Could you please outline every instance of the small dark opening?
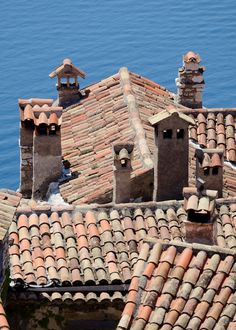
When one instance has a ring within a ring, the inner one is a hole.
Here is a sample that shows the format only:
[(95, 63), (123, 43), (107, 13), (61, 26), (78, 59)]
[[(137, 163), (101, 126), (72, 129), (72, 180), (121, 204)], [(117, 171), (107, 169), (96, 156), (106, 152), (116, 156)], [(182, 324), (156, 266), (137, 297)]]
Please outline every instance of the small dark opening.
[(171, 139), (172, 137), (172, 129), (166, 129), (168, 130), (164, 130), (163, 133), (163, 139)]
[(27, 129), (34, 129), (34, 124), (33, 120), (25, 120), (24, 123), (24, 127)]
[(204, 175), (207, 176), (208, 176), (210, 172), (209, 167), (205, 168), (204, 169)]
[(200, 213), (193, 211), (195, 210), (192, 210), (188, 211), (188, 221), (200, 223), (209, 223), (210, 221), (210, 213), (206, 212), (208, 213)]
[(56, 135), (57, 129), (56, 125), (51, 125), (49, 131), (49, 135)]
[(218, 167), (213, 167), (212, 170), (212, 175), (218, 175), (218, 169), (219, 171)]
[(47, 135), (47, 125), (45, 124), (40, 124), (37, 129), (38, 134), (41, 135)]
[(184, 137), (184, 129), (177, 129), (176, 134), (177, 139), (183, 139)]

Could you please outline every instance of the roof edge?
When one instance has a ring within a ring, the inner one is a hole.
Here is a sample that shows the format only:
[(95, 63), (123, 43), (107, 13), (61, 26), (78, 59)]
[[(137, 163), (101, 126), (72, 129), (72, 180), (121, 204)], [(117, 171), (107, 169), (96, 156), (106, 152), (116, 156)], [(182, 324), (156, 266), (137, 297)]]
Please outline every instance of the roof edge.
[(164, 242), (154, 238), (146, 238), (144, 241), (147, 243), (152, 247), (157, 243), (159, 243), (164, 247), (175, 246), (177, 250), (179, 250), (181, 253), (183, 249), (188, 248), (189, 248), (196, 252), (203, 251), (204, 251), (210, 255), (217, 253), (223, 258), (229, 255), (232, 255), (236, 261), (236, 251), (232, 249), (220, 247), (216, 245), (209, 245), (197, 243), (192, 243), (173, 241), (173, 240), (167, 243)]

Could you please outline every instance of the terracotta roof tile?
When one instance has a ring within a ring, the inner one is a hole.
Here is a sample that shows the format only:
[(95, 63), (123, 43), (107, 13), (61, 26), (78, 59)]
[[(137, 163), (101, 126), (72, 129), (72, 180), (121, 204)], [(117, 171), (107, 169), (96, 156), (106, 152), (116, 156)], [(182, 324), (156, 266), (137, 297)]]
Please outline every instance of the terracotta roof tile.
[(224, 149), (225, 153), (224, 158), (231, 162), (236, 162), (235, 153), (235, 124), (236, 112), (234, 112), (234, 115), (225, 113), (218, 113), (215, 117), (215, 113), (210, 112), (210, 108), (205, 114), (201, 113), (197, 115), (196, 112), (194, 115), (196, 127), (190, 128), (190, 138), (198, 143), (205, 148), (215, 148)]
[[(64, 198), (75, 204), (81, 204), (99, 200), (102, 201), (107, 201), (111, 200), (113, 175), (112, 166), (113, 161), (112, 148), (112, 143), (118, 140), (133, 141), (135, 136), (134, 156), (132, 165), (133, 169), (133, 177), (146, 173), (149, 169), (153, 167), (152, 156), (152, 151), (154, 146), (153, 137), (153, 130), (148, 121), (149, 117), (165, 109), (170, 105), (174, 105), (174, 95), (159, 85), (145, 78), (127, 71), (124, 67), (119, 73), (85, 88), (86, 96), (76, 105), (71, 107), (62, 113), (63, 121), (61, 129), (62, 139), (62, 150), (63, 156), (67, 158), (72, 165), (72, 171), (78, 171), (82, 174), (77, 178), (59, 187)], [(186, 109), (181, 106), (177, 106), (178, 109)], [(100, 188), (94, 191), (95, 185)], [(89, 162), (90, 166), (86, 166)]]
[[(208, 249), (206, 245), (198, 245), (197, 249), (189, 245), (173, 243), (171, 245), (158, 243), (156, 246), (153, 241), (149, 243), (149, 253), (147, 253), (147, 247), (145, 244), (145, 250), (146, 260), (142, 258), (142, 263), (144, 263), (144, 269), (150, 269), (149, 278), (144, 282), (142, 270), (138, 276), (133, 275), (129, 293), (130, 297), (128, 306), (133, 307), (128, 310), (124, 309), (121, 320), (127, 319), (126, 323), (119, 323), (117, 329), (197, 329), (223, 329), (220, 326), (233, 324), (236, 310), (235, 301), (232, 305), (232, 299), (234, 299), (235, 277), (234, 268), (235, 260), (234, 256), (227, 255), (226, 251), (221, 250), (220, 254), (217, 248)], [(148, 257), (157, 246), (162, 249), (158, 264), (153, 267)], [(163, 278), (162, 266), (171, 254), (169, 269)], [(132, 288), (136, 289), (135, 293), (131, 295), (130, 293)], [(222, 272), (226, 265), (226, 273)]]
[(42, 124), (45, 124), (49, 126), (54, 125), (61, 126), (62, 107), (54, 106), (52, 105), (53, 101), (54, 100), (48, 99), (27, 99), (25, 100), (19, 99), (19, 107), (21, 122), (23, 123), (28, 121), (32, 121), (36, 127)]
[(1, 214), (0, 233), (0, 239), (1, 241), (4, 237), (10, 225), (15, 213), (16, 209), (20, 202), (21, 198), (21, 194), (10, 190), (1, 189), (0, 192), (0, 210)]

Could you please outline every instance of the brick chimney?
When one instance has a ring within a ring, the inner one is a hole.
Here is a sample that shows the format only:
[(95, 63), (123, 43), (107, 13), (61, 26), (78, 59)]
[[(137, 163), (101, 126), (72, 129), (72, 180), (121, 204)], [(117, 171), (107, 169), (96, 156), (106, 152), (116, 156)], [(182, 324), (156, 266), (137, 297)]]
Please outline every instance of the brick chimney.
[(195, 109), (202, 108), (202, 94), (205, 84), (203, 76), (203, 72), (206, 71), (204, 67), (200, 66), (200, 62), (201, 60), (199, 55), (191, 51), (190, 51), (183, 56), (183, 67), (179, 69), (178, 74), (178, 78), (176, 78), (177, 94), (177, 102), (187, 107)]
[(220, 149), (196, 149), (195, 153), (196, 159), (196, 178), (202, 178), (205, 182), (205, 189), (217, 190), (219, 197), (222, 197), (223, 185), (223, 160), (224, 150)]
[(27, 198), (35, 198), (40, 199), (44, 197), (48, 188), (49, 183), (53, 181), (57, 181), (61, 175), (61, 134), (60, 132), (62, 107), (51, 107), (53, 100), (37, 99), (31, 99), (29, 100), (19, 100), (19, 104), (21, 116), (20, 135), (21, 165), (20, 192)]
[(79, 102), (81, 95), (79, 88), (78, 77), (85, 78), (85, 72), (84, 72), (79, 68), (74, 66), (70, 59), (64, 59), (63, 64), (62, 64), (52, 72), (49, 75), (50, 79), (51, 78), (57, 77), (58, 79), (57, 87), (58, 93), (58, 105), (63, 107), (64, 108)]
[(113, 203), (127, 203), (130, 201), (131, 191), (131, 173), (132, 169), (131, 164), (131, 159), (133, 148), (133, 144), (125, 144), (120, 143), (113, 146), (114, 164), (114, 178)]
[(153, 200), (157, 201), (173, 199), (182, 199), (182, 191), (184, 186), (188, 185), (188, 156), (189, 150), (188, 125), (194, 125), (194, 120), (182, 113), (178, 113), (174, 108), (169, 110), (165, 110), (150, 118), (149, 121), (154, 127), (154, 138), (155, 142), (154, 155), (154, 185)]

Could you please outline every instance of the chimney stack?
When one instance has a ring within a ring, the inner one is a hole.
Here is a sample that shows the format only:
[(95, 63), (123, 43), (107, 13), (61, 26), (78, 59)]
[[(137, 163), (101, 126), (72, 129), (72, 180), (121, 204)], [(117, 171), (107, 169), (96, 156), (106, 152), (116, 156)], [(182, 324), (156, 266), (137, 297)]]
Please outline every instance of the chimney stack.
[(61, 107), (51, 107), (53, 100), (37, 99), (32, 99), (28, 100), (19, 100), (19, 104), (21, 116), (20, 137), (21, 161), (21, 167), (20, 190), (24, 197), (31, 198), (31, 197), (39, 199), (45, 197), (49, 184), (54, 181), (57, 181), (61, 175), (61, 134), (60, 132), (62, 109)]
[(84, 79), (86, 74), (79, 68), (74, 66), (70, 59), (64, 59), (63, 64), (62, 64), (52, 72), (49, 75), (50, 79), (51, 78), (57, 77), (58, 79), (57, 87), (58, 93), (58, 105), (63, 107), (64, 108), (68, 107), (71, 105), (78, 103), (81, 98), (81, 94), (79, 89), (78, 76)]
[(194, 109), (202, 108), (202, 93), (204, 88), (205, 82), (204, 83), (203, 73), (206, 69), (202, 66), (199, 65), (201, 60), (199, 54), (190, 51), (183, 56), (183, 67), (179, 69), (178, 74), (178, 78), (176, 78), (177, 94), (177, 102), (187, 107)]
[(154, 138), (155, 142), (154, 153), (154, 184), (153, 201), (159, 201), (173, 199), (182, 199), (182, 193), (183, 187), (188, 185), (188, 157), (189, 149), (188, 126), (191, 125), (195, 125), (194, 120), (185, 114), (177, 112), (174, 108), (169, 110), (166, 110), (159, 113), (150, 118), (149, 121), (154, 127)]
[(126, 203), (130, 202), (131, 190), (131, 173), (132, 169), (131, 164), (131, 159), (133, 148), (133, 144), (125, 144), (120, 143), (113, 146), (114, 162), (114, 179), (113, 202), (118, 204), (119, 203)]
[(196, 178), (202, 178), (205, 182), (205, 189), (215, 190), (218, 192), (218, 196), (222, 198), (223, 186), (223, 160), (224, 150), (220, 149), (196, 149), (195, 153), (196, 159)]

